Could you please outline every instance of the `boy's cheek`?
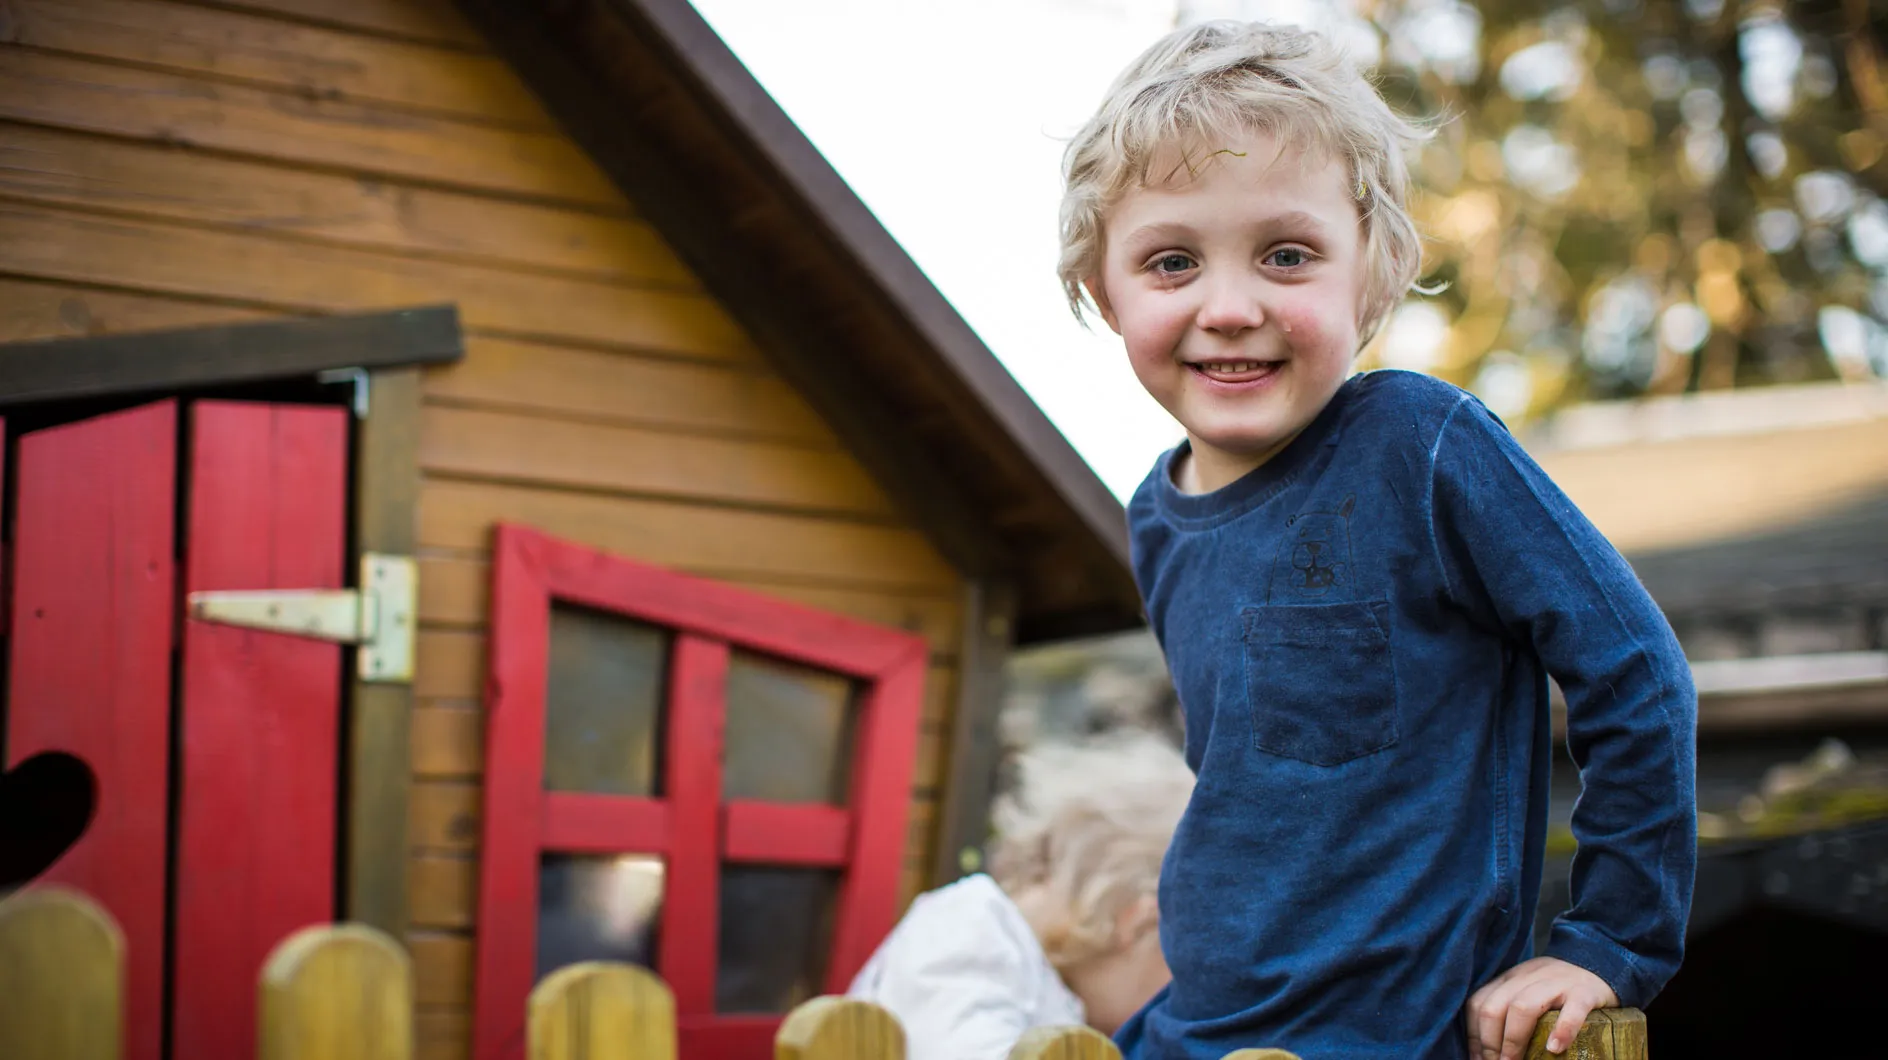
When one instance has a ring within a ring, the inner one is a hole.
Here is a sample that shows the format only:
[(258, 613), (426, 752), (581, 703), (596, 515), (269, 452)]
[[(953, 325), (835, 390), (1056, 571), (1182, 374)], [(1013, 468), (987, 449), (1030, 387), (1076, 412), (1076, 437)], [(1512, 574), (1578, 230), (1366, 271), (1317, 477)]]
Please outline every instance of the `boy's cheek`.
[(1307, 298), (1284, 301), (1275, 306), (1272, 315), (1292, 346), (1299, 349), (1321, 348), (1343, 338), (1338, 332), (1347, 331), (1353, 341), (1358, 330), (1352, 318), (1353, 308), (1336, 299)]

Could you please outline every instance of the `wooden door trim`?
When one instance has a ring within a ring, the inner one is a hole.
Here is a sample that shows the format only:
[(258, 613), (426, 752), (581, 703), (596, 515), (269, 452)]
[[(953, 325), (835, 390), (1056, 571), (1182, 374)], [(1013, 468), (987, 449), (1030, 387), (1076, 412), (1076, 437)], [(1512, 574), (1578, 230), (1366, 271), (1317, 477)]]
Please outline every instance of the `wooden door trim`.
[[(344, 918), (378, 928), (403, 940), (409, 923), (408, 868), (408, 820), (411, 783), (412, 683), (367, 682), (356, 673), (351, 675), (345, 745), (341, 910)], [(366, 552), (411, 556), (417, 548), (417, 509), (421, 483), (419, 444), (423, 390), (420, 367), (406, 366), (372, 371), (367, 415), (358, 425), (353, 456), (354, 555)]]
[(331, 369), (357, 368), (372, 370), (456, 361), (464, 355), (457, 310), (449, 304), (368, 314), (277, 320), (133, 333), (0, 344), (0, 405), (15, 406), (51, 401), (150, 392), (174, 392), (221, 385), (303, 377)]
[(971, 581), (964, 591), (964, 627), (953, 725), (948, 748), (948, 765), (929, 871), (928, 886), (941, 886), (983, 868), (983, 850), (988, 835), (989, 815), (1001, 751), (997, 729), (1005, 685), (1005, 668), (1014, 639), (1018, 597), (1015, 585), (992, 578)]

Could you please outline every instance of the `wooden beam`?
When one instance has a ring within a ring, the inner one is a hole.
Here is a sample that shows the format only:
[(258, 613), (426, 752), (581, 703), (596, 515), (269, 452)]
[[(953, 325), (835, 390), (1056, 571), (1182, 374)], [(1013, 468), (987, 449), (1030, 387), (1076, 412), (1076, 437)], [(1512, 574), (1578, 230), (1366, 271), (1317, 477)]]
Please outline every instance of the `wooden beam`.
[(965, 593), (965, 622), (958, 696), (949, 747), (949, 765), (932, 857), (931, 884), (938, 887), (982, 868), (982, 853), (1000, 751), (997, 724), (1005, 684), (1004, 669), (1013, 640), (1017, 599), (1014, 588), (1001, 582), (971, 582)]
[[(403, 938), (408, 927), (408, 833), (413, 685), (402, 683), (373, 683), (353, 678), (347, 724), (345, 837), (343, 847), (343, 916)], [(414, 555), (417, 539), (417, 506), (420, 483), (418, 460), (422, 387), (419, 367), (376, 370), (370, 375), (368, 415), (361, 424), (355, 448), (354, 551)]]
[(206, 386), (310, 376), (327, 369), (356, 368), (370, 369), (449, 362), (463, 356), (457, 310), (449, 305), (358, 315), (269, 321), (97, 337), (58, 339), (0, 345), (0, 404), (11, 405), (142, 392), (173, 392)]
[[(1692, 667), (1698, 699), (1697, 729), (1701, 736), (1816, 729), (1850, 725), (1874, 725), (1888, 720), (1888, 651), (1859, 651), (1695, 662)], [(1558, 686), (1551, 687), (1551, 712), (1554, 739), (1565, 741), (1567, 708)]]

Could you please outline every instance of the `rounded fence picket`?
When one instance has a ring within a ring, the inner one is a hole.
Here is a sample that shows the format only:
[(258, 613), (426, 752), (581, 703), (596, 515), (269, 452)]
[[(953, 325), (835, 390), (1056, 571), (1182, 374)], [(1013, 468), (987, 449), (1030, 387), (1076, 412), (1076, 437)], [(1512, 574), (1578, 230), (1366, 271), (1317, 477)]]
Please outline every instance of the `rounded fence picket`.
[(845, 997), (823, 996), (802, 1003), (791, 1012), (775, 1034), (775, 1060), (905, 1060), (905, 1038), (899, 1022), (886, 1010), (875, 1004)]
[[(125, 940), (112, 916), (82, 892), (46, 885), (0, 898), (0, 1056), (10, 1060), (122, 1060)], [(289, 936), (273, 950), (259, 977), (259, 1060), (411, 1060), (414, 1046), (411, 961), (390, 936), (362, 924), (314, 925)], [(658, 976), (640, 967), (616, 962), (584, 962), (559, 969), (537, 985), (527, 1001), (527, 1060), (678, 1060), (674, 995)], [(775, 1060), (904, 1060), (906, 1039), (898, 1020), (877, 1004), (827, 995), (802, 1003), (781, 1023), (775, 1038)], [(1539, 1021), (1525, 1054), (1526, 1060), (1648, 1060), (1646, 1015), (1634, 1007), (1592, 1011), (1565, 1052), (1555, 1057), (1545, 1047), (1561, 1013), (1550, 1011)], [(1009, 1051), (1009, 1060), (1122, 1060), (1110, 1038), (1085, 1025), (1031, 1029)], [(1300, 1060), (1297, 1054), (1278, 1048), (1248, 1048), (1229, 1053), (1222, 1060)]]
[(52, 886), (31, 888), (0, 901), (0, 1056), (15, 1060), (119, 1060), (123, 1047), (124, 942), (116, 921), (102, 907), (78, 891)]
[(1565, 1051), (1557, 1056), (1548, 1052), (1546, 1046), (1548, 1037), (1558, 1020), (1559, 1011), (1549, 1011), (1539, 1022), (1525, 1054), (1526, 1060), (1647, 1060), (1647, 1031), (1644, 1013), (1634, 1007), (1597, 1010), (1589, 1014), (1578, 1033)]
[(1110, 1038), (1091, 1028), (1084, 1026), (1036, 1027), (1026, 1032), (1008, 1054), (1008, 1060), (1121, 1060), (1121, 1054)]
[(410, 1060), (413, 1048), (413, 1011), (410, 958), (388, 934), (362, 924), (314, 925), (291, 934), (274, 948), (264, 965), (259, 985), (260, 1060)]
[(620, 962), (590, 961), (561, 967), (539, 983), (529, 996), (527, 1015), (527, 1060), (675, 1060), (678, 1052), (673, 994), (662, 980), (644, 968)]

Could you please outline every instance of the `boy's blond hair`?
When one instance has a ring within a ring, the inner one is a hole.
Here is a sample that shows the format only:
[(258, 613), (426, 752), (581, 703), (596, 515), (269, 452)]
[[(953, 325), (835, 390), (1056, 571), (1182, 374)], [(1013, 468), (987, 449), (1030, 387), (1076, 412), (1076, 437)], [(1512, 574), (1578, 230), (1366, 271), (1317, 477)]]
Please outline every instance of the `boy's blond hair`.
[(1178, 751), (1151, 733), (1129, 732), (1083, 743), (1040, 746), (1019, 756), (1014, 788), (998, 799), (992, 813), (996, 837), (990, 848), (990, 874), (1020, 904), (1055, 968), (1064, 969), (1117, 947), (1123, 914), (1156, 893), (1161, 862), (1192, 792), (1195, 778)]
[[(1072, 308), (1080, 320), (1086, 298), (1083, 282), (1099, 276), (1104, 252), (1104, 214), (1130, 189), (1171, 181), (1181, 167), (1196, 170), (1214, 153), (1214, 142), (1239, 133), (1263, 132), (1292, 147), (1344, 163), (1360, 212), (1366, 273), (1358, 323), (1362, 347), (1420, 275), (1422, 241), (1407, 207), (1410, 156), (1432, 133), (1395, 113), (1340, 51), (1322, 35), (1294, 27), (1212, 20), (1179, 30), (1152, 45), (1116, 79), (1099, 109), (1065, 150), (1059, 274)], [(1177, 150), (1181, 164), (1171, 172), (1152, 172), (1158, 158)]]

